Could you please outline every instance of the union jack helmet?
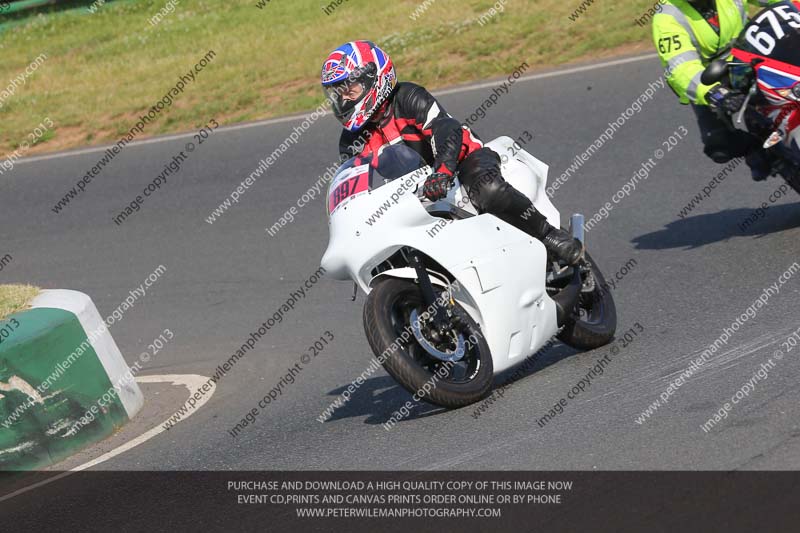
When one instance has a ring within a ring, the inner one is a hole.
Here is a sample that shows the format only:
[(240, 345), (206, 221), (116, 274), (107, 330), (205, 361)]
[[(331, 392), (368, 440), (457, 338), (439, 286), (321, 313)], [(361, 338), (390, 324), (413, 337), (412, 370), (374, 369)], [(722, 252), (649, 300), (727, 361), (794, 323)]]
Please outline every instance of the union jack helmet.
[[(347, 130), (354, 132), (359, 130), (376, 112), (391, 94), (397, 82), (394, 66), (389, 56), (372, 42), (362, 40), (345, 43), (333, 51), (325, 61), (322, 67), (321, 80), (324, 92), (331, 103), (334, 114)], [(360, 86), (361, 92), (355, 99), (345, 99), (342, 94)]]

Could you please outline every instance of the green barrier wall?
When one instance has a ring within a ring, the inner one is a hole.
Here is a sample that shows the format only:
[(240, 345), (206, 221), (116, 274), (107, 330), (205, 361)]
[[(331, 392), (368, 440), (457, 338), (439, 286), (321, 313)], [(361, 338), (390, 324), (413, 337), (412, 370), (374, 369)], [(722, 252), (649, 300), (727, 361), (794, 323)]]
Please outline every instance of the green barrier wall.
[[(87, 339), (88, 335), (75, 314), (61, 309), (37, 308), (13, 315), (0, 322), (0, 439), (0, 470), (26, 470), (39, 468), (56, 462), (92, 443), (104, 439), (127, 421), (128, 416), (97, 354)], [(98, 414), (86, 416), (93, 406)], [(107, 399), (98, 404), (105, 394)]]

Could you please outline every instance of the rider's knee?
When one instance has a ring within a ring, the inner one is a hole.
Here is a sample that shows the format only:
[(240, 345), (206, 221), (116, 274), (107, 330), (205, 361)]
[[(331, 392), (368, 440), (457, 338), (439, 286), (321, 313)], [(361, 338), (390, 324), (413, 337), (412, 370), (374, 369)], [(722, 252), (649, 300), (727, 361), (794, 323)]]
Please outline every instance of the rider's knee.
[(726, 163), (735, 158), (744, 156), (751, 151), (754, 145), (754, 138), (745, 132), (740, 131), (732, 132), (726, 129), (717, 129), (706, 132), (703, 137), (704, 147), (704, 153), (715, 162), (719, 164)]
[(458, 168), (460, 180), (468, 186), (481, 181), (490, 181), (497, 178), (501, 178), (500, 173), (500, 158), (498, 154), (489, 148), (483, 147), (471, 153), (460, 163)]
[(723, 164), (729, 162), (733, 157), (729, 152), (723, 149), (719, 149), (709, 148), (707, 145), (704, 150), (705, 155), (709, 157), (713, 161), (718, 164)]
[(480, 211), (485, 212), (490, 211), (500, 195), (504, 194), (504, 190), (507, 185), (501, 174), (499, 156), (493, 151), (487, 148), (472, 153), (465, 159), (459, 167), (459, 175), (460, 179), (468, 189), (470, 199)]

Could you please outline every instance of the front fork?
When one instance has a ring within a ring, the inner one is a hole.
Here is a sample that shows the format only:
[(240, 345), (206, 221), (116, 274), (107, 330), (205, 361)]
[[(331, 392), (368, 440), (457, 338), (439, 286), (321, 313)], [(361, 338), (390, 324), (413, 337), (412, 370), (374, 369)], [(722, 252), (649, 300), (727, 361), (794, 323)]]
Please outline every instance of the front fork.
[(443, 337), (453, 326), (453, 314), (446, 302), (443, 306), (437, 303), (437, 298), (428, 272), (424, 265), (419, 253), (415, 251), (410, 254), (410, 264), (414, 268), (423, 297), (427, 309), (433, 309), (432, 327), (429, 333), (434, 341), (439, 342)]
[[(556, 305), (557, 322), (559, 327), (564, 326), (571, 319), (577, 305), (583, 283), (580, 271), (580, 265), (576, 265), (572, 268), (572, 272), (569, 283), (559, 292), (551, 297)], [(570, 231), (573, 237), (585, 245), (584, 218), (582, 214), (573, 214), (570, 220)]]

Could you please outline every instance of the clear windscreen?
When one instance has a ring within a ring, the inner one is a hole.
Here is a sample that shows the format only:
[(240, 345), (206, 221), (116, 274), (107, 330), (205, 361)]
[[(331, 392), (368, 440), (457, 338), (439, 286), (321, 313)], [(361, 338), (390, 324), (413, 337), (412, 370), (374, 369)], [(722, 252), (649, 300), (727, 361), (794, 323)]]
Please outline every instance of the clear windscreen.
[(381, 178), (381, 184), (398, 178), (402, 176), (416, 171), (427, 166), (427, 164), (416, 151), (403, 144), (385, 146), (380, 153), (376, 170), (376, 175)]

